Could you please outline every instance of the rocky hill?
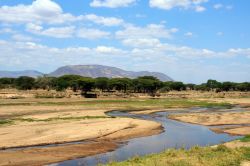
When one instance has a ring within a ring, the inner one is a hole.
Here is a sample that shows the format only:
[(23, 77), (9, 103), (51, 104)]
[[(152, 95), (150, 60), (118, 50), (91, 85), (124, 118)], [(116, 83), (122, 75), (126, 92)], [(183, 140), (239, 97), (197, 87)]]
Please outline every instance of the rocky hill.
[(170, 81), (173, 79), (168, 76), (162, 73), (156, 72), (143, 71), (137, 72), (123, 70), (119, 68), (107, 66), (99, 65), (71, 65), (69, 66), (64, 66), (59, 68), (53, 72), (48, 75), (53, 76), (55, 76), (56, 77), (68, 74), (72, 74), (95, 78), (98, 77), (118, 78), (126, 77), (129, 78), (135, 78), (141, 76), (154, 76), (161, 80), (162, 81)]

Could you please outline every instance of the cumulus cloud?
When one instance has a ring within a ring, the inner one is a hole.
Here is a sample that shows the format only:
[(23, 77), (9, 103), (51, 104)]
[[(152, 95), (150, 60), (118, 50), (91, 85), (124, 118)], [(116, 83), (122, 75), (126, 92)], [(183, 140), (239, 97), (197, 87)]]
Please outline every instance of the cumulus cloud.
[(141, 38), (137, 39), (126, 39), (122, 41), (123, 45), (127, 46), (140, 48), (147, 47), (154, 47), (160, 44), (160, 43), (159, 39), (151, 38)]
[(188, 32), (184, 34), (186, 37), (192, 37), (193, 35), (193, 33), (192, 32)]
[(27, 23), (26, 29), (27, 31), (35, 34), (40, 35), (48, 36), (58, 38), (67, 38), (72, 37), (73, 33), (74, 35), (75, 28), (74, 26), (60, 27), (51, 27), (47, 29), (44, 29), (42, 26), (31, 23), (29, 23), (28, 25)]
[(95, 50), (97, 53), (106, 54), (110, 54), (108, 55), (112, 54), (110, 55), (115, 54), (122, 54), (126, 52), (126, 51), (113, 47), (102, 46), (98, 46), (99, 47), (95, 48)]
[(86, 15), (81, 17), (84, 21), (84, 19), (90, 21), (95, 22), (93, 23), (100, 24), (106, 26), (118, 26), (123, 24), (124, 22), (123, 20), (115, 17), (108, 17), (98, 16), (94, 14), (88, 14)]
[(94, 14), (90, 14), (75, 16), (69, 13), (64, 13), (62, 9), (59, 4), (56, 3), (51, 0), (35, 0), (32, 4), (28, 5), (18, 4), (20, 5), (12, 6), (1, 6), (0, 9), (0, 21), (6, 23), (25, 24), (29, 23), (40, 24), (38, 25), (45, 24), (65, 24), (74, 22), (78, 22), (87, 21), (106, 26), (118, 26), (123, 24), (124, 22), (123, 20), (115, 17), (107, 17), (99, 16)]
[(207, 0), (151, 0), (149, 1), (150, 7), (158, 8), (166, 10), (168, 10), (178, 7), (176, 8), (187, 9), (193, 9), (198, 12), (202, 12), (202, 11), (206, 10), (206, 8), (200, 5), (209, 1)]
[(15, 31), (10, 28), (1, 28), (0, 30), (0, 34), (8, 34), (15, 33)]
[(26, 23), (31, 22), (40, 23), (44, 22), (54, 24), (67, 22), (65, 21), (72, 21), (75, 19), (72, 15), (67, 13), (63, 13), (63, 12), (60, 6), (56, 3), (50, 0), (36, 0), (30, 5), (25, 5), (21, 4), (16, 6), (4, 6), (0, 7), (0, 21), (10, 23)]
[(223, 8), (223, 5), (219, 3), (220, 4), (216, 4), (213, 6), (215, 10), (216, 8), (217, 10)]
[(104, 7), (113, 8), (122, 7), (126, 7), (136, 2), (138, 0), (93, 0), (90, 4), (91, 7)]
[(103, 31), (96, 29), (85, 28), (81, 28), (77, 31), (76, 36), (80, 38), (90, 39), (92, 40), (102, 38), (106, 38), (110, 36), (110, 32)]
[(168, 39), (172, 37), (172, 34), (176, 33), (179, 30), (176, 28), (167, 29), (164, 25), (160, 24), (150, 24), (144, 27), (140, 27), (132, 25), (125, 27), (125, 29), (117, 31), (116, 33), (116, 37), (119, 39), (128, 39), (153, 38), (157, 38)]
[(33, 41), (34, 39), (30, 36), (25, 35), (21, 34), (14, 34), (14, 36), (13, 34), (11, 38), (16, 41)]
[(103, 38), (107, 38), (110, 34), (110, 32), (108, 32), (93, 28), (76, 28), (75, 26), (57, 27), (51, 27), (46, 29), (39, 25), (33, 24), (34, 23), (30, 23), (26, 25), (26, 31), (38, 35), (47, 36), (57, 38), (68, 38), (75, 37), (93, 40), (96, 39)]

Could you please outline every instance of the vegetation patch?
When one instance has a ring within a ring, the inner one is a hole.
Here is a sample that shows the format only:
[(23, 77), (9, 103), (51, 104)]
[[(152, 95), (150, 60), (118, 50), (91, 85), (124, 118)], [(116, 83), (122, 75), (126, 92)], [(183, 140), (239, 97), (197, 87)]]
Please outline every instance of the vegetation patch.
[(0, 118), (0, 126), (3, 125), (10, 124), (14, 122), (10, 120), (4, 120), (6, 119), (1, 120)]
[(167, 150), (164, 152), (157, 154), (153, 154), (142, 157), (135, 157), (126, 161), (122, 162), (112, 162), (107, 165), (111, 166), (134, 166), (132, 165), (141, 166), (153, 166), (151, 165), (158, 166), (202, 166), (200, 165), (209, 166), (240, 166), (241, 162), (246, 160), (250, 160), (250, 148), (246, 148), (230, 149), (223, 145), (219, 145), (217, 148), (207, 147), (194, 147), (189, 150), (181, 149), (177, 150), (173, 149)]
[(91, 119), (95, 119), (110, 118), (114, 118), (114, 117), (98, 116), (81, 116), (79, 117), (56, 117), (45, 119), (41, 119), (25, 118), (19, 118), (14, 120), (16, 120), (26, 122), (49, 122), (53, 121), (66, 120), (78, 120)]
[(238, 139), (242, 142), (250, 142), (250, 135), (248, 135), (244, 137), (240, 139)]
[(147, 107), (152, 106), (150, 107), (170, 108), (175, 108), (180, 107), (178, 108), (199, 107), (212, 107), (227, 108), (231, 108), (232, 106), (231, 104), (225, 103), (219, 103), (203, 101), (194, 101), (186, 99), (157, 99), (159, 100), (151, 99), (140, 100), (138, 99), (129, 99), (119, 100), (113, 99), (115, 100), (100, 100), (80, 101), (70, 103), (66, 102), (57, 102), (59, 103), (49, 102), (40, 103), (38, 104), (45, 105), (67, 105), (76, 104), (93, 107), (100, 106), (104, 107), (102, 106), (127, 107), (134, 108), (143, 107)]

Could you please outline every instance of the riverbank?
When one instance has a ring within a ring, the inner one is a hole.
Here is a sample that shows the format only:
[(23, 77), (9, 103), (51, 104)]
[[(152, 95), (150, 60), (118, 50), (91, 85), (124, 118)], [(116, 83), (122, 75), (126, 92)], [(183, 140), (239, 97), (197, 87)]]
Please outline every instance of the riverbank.
[(133, 165), (140, 166), (153, 166), (151, 165), (158, 166), (216, 166), (221, 165), (230, 166), (228, 165), (237, 166), (246, 166), (249, 164), (250, 156), (250, 147), (233, 148), (229, 148), (224, 145), (220, 145), (216, 147), (194, 147), (189, 150), (181, 149), (178, 150), (174, 149), (169, 149), (165, 151), (158, 154), (153, 154), (141, 157), (135, 157), (123, 162), (113, 162), (107, 165), (110, 166), (129, 166)]
[(211, 126), (211, 128), (210, 129), (216, 132), (222, 133), (226, 133), (234, 135), (249, 135), (250, 133), (250, 99), (242, 98), (240, 99), (211, 99), (208, 101), (213, 101), (218, 103), (223, 102), (229, 102), (229, 103), (238, 105), (239, 107), (232, 110), (217, 112), (216, 111), (207, 113), (208, 112), (202, 113), (203, 112), (195, 113), (189, 113), (177, 114), (169, 116), (168, 118), (184, 122), (203, 125), (207, 126)]
[[(88, 140), (95, 141), (87, 144), (55, 146), (39, 148), (40, 147), (10, 151), (0, 151), (0, 165), (9, 165), (8, 163), (15, 165), (29, 165), (46, 164), (87, 156), (116, 149), (120, 141), (124, 141), (131, 138), (153, 135), (163, 131), (159, 123), (146, 120), (142, 120), (131, 118), (115, 118), (107, 116), (105, 113), (112, 110), (142, 111), (148, 111), (148, 113), (165, 109), (174, 109), (196, 107), (231, 107), (231, 105), (226, 103), (218, 103), (185, 99), (103, 99), (99, 100), (93, 99), (37, 99), (34, 98), (30, 99), (1, 99), (0, 106), (0, 115), (1, 119), (0, 132), (1, 148), (41, 145), (50, 145), (56, 143), (65, 143), (75, 141), (81, 141)], [(90, 149), (89, 147), (96, 147), (95, 150)], [(29, 156), (28, 158), (24, 156)]]

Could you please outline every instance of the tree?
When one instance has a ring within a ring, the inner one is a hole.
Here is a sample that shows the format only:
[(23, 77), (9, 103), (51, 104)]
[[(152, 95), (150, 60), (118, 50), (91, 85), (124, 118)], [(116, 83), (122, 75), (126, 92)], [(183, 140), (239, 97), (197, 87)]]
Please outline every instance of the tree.
[(185, 85), (187, 89), (188, 88), (190, 90), (195, 90), (195, 84), (190, 84), (192, 83), (188, 84)]
[(79, 88), (75, 86), (77, 86), (76, 81), (82, 78), (82, 76), (76, 75), (63, 75), (65, 76), (58, 77), (56, 80), (56, 89), (60, 91), (64, 90), (70, 87), (74, 90), (74, 91), (78, 89)]
[(35, 84), (35, 79), (31, 77), (26, 76), (22, 76), (20, 77), (15, 80), (15, 84), (18, 89), (23, 90), (29, 90), (33, 88)]
[(105, 77), (98, 77), (100, 78), (96, 78), (95, 81), (95, 87), (98, 89), (103, 90), (101, 91), (108, 90), (108, 87), (109, 79)]
[(182, 90), (186, 90), (186, 88), (185, 84), (184, 84), (181, 82), (172, 82), (171, 85), (171, 89), (174, 90), (181, 91)]
[(237, 89), (235, 90), (244, 91), (250, 91), (250, 83), (249, 82), (245, 82), (243, 83), (238, 83), (235, 88)]
[(115, 90), (127, 92), (127, 90), (131, 87), (132, 83), (131, 79), (127, 78), (112, 78), (111, 80), (110, 78), (108, 85), (110, 89), (115, 89)]
[(56, 83), (56, 78), (54, 77), (50, 77), (44, 76), (42, 77), (38, 77), (35, 82), (35, 87), (38, 89), (42, 89), (46, 90), (45, 89), (49, 90), (57, 85), (54, 84), (56, 84), (55, 81)]
[(215, 80), (209, 79), (207, 82), (206, 86), (207, 86), (209, 90), (212, 90), (221, 88), (221, 83)]
[(209, 89), (206, 84), (207, 83), (202, 83), (204, 84), (197, 85), (195, 86), (195, 90), (197, 90), (200, 91), (198, 90), (203, 91), (209, 91)]
[(157, 91), (158, 90), (163, 87), (163, 83), (156, 78), (157, 77), (149, 76), (144, 76), (142, 77), (138, 77), (138, 78), (133, 80), (134, 88), (136, 92), (141, 92), (148, 93), (154, 96), (154, 95)]
[(82, 93), (85, 94), (93, 89), (95, 85), (95, 83), (94, 79), (86, 77), (84, 77), (79, 79), (75, 82), (77, 82), (77, 86), (81, 89)]
[(235, 88), (235, 84), (231, 82), (223, 82), (221, 86), (221, 89), (224, 91), (228, 91), (236, 89)]
[(15, 80), (17, 79), (13, 78), (8, 78), (4, 77), (6, 78), (0, 78), (0, 88), (5, 88), (14, 87), (15, 85)]

